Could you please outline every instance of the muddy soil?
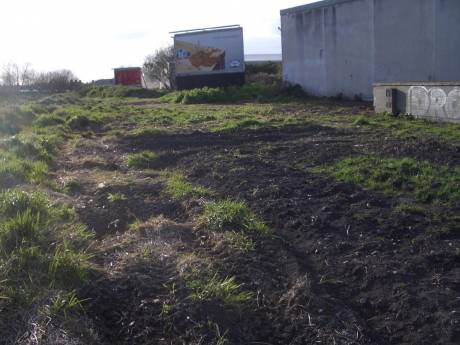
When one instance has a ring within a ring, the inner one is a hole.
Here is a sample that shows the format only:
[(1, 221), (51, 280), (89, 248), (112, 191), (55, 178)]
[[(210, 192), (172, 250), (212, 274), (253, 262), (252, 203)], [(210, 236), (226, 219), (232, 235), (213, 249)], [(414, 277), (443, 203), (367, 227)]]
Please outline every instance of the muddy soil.
[[(427, 214), (405, 214), (394, 212), (401, 200), (310, 172), (308, 168), (364, 152), (389, 157), (409, 156), (443, 164), (458, 165), (460, 161), (459, 146), (434, 138), (402, 140), (363, 129), (341, 129), (308, 125), (220, 134), (200, 132), (165, 134), (149, 137), (104, 141), (102, 134), (64, 152), (59, 174), (62, 178), (79, 180), (82, 188), (73, 196), (80, 216), (99, 237), (97, 259), (101, 271), (91, 285), (79, 293), (89, 300), (88, 311), (98, 328), (101, 344), (215, 344), (223, 335), (232, 344), (456, 344), (460, 338), (460, 288), (459, 225), (441, 218), (435, 220)], [(164, 185), (159, 173), (128, 170), (123, 161), (123, 154), (145, 148), (159, 153), (158, 168), (179, 169), (193, 182), (215, 191), (218, 198), (244, 200), (277, 234), (272, 238), (255, 237), (256, 249), (248, 253), (235, 251), (221, 236), (197, 227), (196, 220), (206, 200), (172, 201), (163, 191)], [(254, 298), (243, 307), (230, 307), (216, 301), (195, 302), (187, 298), (187, 287), (181, 272), (187, 269), (183, 257), (207, 258), (216, 270), (235, 277), (247, 290), (254, 292)], [(459, 214), (460, 205), (432, 206), (432, 212), (454, 215)], [(107, 200), (107, 193), (124, 193), (128, 199), (112, 206)], [(135, 235), (126, 228), (135, 219), (145, 222), (143, 230)], [(81, 162), (90, 155), (97, 157), (97, 166)], [(437, 235), (442, 227), (447, 225), (457, 230)], [(160, 222), (148, 222), (152, 216), (160, 217)], [(165, 305), (172, 305), (172, 309), (165, 312)]]

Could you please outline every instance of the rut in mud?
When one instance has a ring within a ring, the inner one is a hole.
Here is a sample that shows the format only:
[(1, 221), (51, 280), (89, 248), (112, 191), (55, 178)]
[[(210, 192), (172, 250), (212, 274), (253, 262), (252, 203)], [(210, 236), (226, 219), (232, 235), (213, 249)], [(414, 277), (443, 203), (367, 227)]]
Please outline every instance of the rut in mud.
[[(74, 196), (78, 214), (99, 237), (96, 259), (101, 273), (81, 294), (89, 300), (88, 310), (105, 344), (271, 344), (453, 344), (459, 336), (459, 257), (455, 250), (459, 241), (458, 231), (434, 239), (427, 234), (440, 225), (424, 214), (403, 214), (393, 212), (400, 200), (382, 193), (367, 191), (355, 185), (338, 182), (326, 176), (312, 172), (309, 168), (365, 152), (385, 156), (412, 156), (436, 163), (456, 165), (460, 160), (459, 146), (431, 138), (400, 140), (360, 129), (335, 128), (312, 124), (225, 133), (187, 132), (105, 140), (102, 133), (65, 152), (58, 176), (80, 181), (82, 187)], [(275, 231), (275, 236), (266, 237), (254, 235), (255, 249), (247, 252), (235, 249), (223, 235), (200, 227), (197, 220), (209, 198), (187, 198), (178, 202), (166, 195), (162, 169), (185, 171), (189, 180), (213, 191), (213, 198), (242, 200)], [(191, 299), (187, 274), (193, 271), (218, 271), (222, 277), (235, 277), (241, 289), (251, 292), (250, 298), (239, 304), (225, 303), (218, 299)], [(128, 153), (148, 149), (159, 154), (152, 170), (138, 171), (126, 167), (123, 158)], [(122, 193), (127, 198), (115, 204), (107, 202), (108, 193)], [(128, 232), (129, 224), (136, 220), (140, 223), (137, 233)], [(453, 214), (458, 213), (458, 205), (453, 204), (447, 212)]]

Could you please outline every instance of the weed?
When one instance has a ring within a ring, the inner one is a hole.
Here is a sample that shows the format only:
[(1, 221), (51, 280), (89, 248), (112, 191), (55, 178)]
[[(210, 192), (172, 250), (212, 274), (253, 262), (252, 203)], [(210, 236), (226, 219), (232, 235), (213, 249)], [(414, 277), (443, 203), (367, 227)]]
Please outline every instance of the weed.
[(224, 200), (222, 201), (209, 203), (205, 205), (205, 210), (199, 221), (202, 226), (217, 231), (246, 231), (264, 234), (266, 235), (272, 233), (265, 223), (263, 222), (255, 216), (244, 202), (238, 201)]
[(19, 213), (17, 215), (5, 222), (0, 230), (0, 247), (3, 252), (8, 253), (22, 246), (31, 245), (41, 241), (40, 225), (41, 225), (39, 213), (34, 213), (31, 209), (27, 209), (25, 212)]
[(48, 214), (51, 205), (50, 205), (49, 201), (44, 193), (37, 192), (31, 193), (16, 189), (10, 189), (0, 194), (0, 215), (10, 218), (15, 216), (18, 214), (22, 214), (26, 212)]
[(56, 316), (63, 315), (66, 320), (72, 312), (83, 310), (83, 304), (84, 300), (79, 299), (76, 294), (74, 290), (66, 293), (60, 292), (52, 299), (52, 303), (50, 307), (50, 312), (52, 316)]
[(154, 127), (149, 127), (145, 128), (139, 128), (129, 132), (128, 136), (131, 137), (135, 138), (142, 137), (153, 137), (159, 135), (166, 134), (165, 130)]
[(108, 193), (108, 195), (107, 200), (111, 203), (119, 203), (123, 201), (127, 200), (127, 198), (124, 194), (118, 193)]
[(67, 121), (67, 125), (71, 128), (75, 130), (83, 130), (87, 128), (94, 123), (88, 116), (81, 114), (70, 117)]
[(113, 97), (117, 98), (124, 97), (152, 98), (158, 97), (164, 94), (165, 92), (161, 90), (153, 90), (147, 89), (140, 87), (112, 86), (87, 86), (80, 91), (80, 95), (90, 97), (110, 98)]
[(246, 129), (255, 130), (264, 127), (268, 125), (268, 123), (253, 119), (244, 119), (246, 120), (238, 121), (230, 120), (226, 121), (222, 124), (214, 128), (213, 129), (214, 132), (238, 131), (239, 130)]
[(371, 123), (367, 117), (363, 116), (358, 116), (353, 122), (354, 125), (357, 126), (367, 126), (371, 124)]
[(14, 134), (18, 133), (28, 125), (31, 123), (35, 115), (34, 113), (23, 108), (16, 106), (9, 106), (5, 107), (0, 107), (0, 133), (10, 134)]
[(236, 249), (240, 250), (243, 252), (249, 252), (254, 250), (255, 249), (255, 245), (254, 241), (244, 234), (239, 232), (231, 231), (226, 234), (226, 236), (230, 241), (232, 247)]
[(145, 168), (151, 168), (157, 157), (157, 156), (154, 152), (150, 151), (144, 151), (142, 152), (133, 154), (129, 154), (126, 161), (128, 166), (132, 168), (144, 169)]
[(49, 270), (53, 280), (53, 284), (59, 283), (62, 286), (73, 286), (86, 281), (89, 275), (89, 267), (88, 262), (91, 256), (83, 252), (77, 252), (72, 249), (67, 241), (65, 241), (61, 246), (57, 247), (49, 265)]
[(216, 274), (208, 279), (204, 279), (194, 278), (187, 281), (187, 287), (192, 290), (190, 297), (192, 300), (201, 301), (213, 299), (219, 300), (228, 304), (240, 304), (249, 301), (254, 295), (250, 292), (240, 291), (242, 285), (237, 284), (234, 277), (229, 277), (222, 279)]
[(194, 185), (186, 180), (186, 178), (181, 174), (177, 172), (166, 174), (167, 177), (165, 191), (175, 199), (180, 200), (188, 198), (199, 198), (208, 196), (211, 194), (210, 191), (203, 187)]
[(419, 215), (423, 216), (426, 215), (426, 210), (421, 206), (414, 204), (404, 203), (402, 203), (395, 207), (394, 212), (401, 214), (410, 215)]
[(300, 96), (305, 96), (304, 92), (299, 92), (298, 88), (294, 87), (282, 87), (280, 83), (276, 83), (271, 85), (266, 85), (263, 83), (250, 83), (240, 87), (216, 88), (204, 88), (173, 92), (165, 95), (160, 99), (165, 102), (174, 103), (190, 104), (213, 103), (221, 104), (238, 102), (241, 101), (272, 101), (286, 100)]
[(128, 227), (128, 231), (132, 233), (136, 233), (138, 232), (140, 228), (143, 223), (141, 220), (137, 219), (135, 221), (131, 223)]
[(57, 114), (43, 114), (45, 115), (41, 115), (34, 120), (33, 124), (38, 127), (45, 127), (61, 125), (65, 123), (65, 119), (61, 116)]
[(78, 193), (82, 190), (82, 186), (80, 182), (76, 180), (69, 180), (71, 181), (67, 181), (64, 186), (64, 191), (67, 193), (72, 195)]

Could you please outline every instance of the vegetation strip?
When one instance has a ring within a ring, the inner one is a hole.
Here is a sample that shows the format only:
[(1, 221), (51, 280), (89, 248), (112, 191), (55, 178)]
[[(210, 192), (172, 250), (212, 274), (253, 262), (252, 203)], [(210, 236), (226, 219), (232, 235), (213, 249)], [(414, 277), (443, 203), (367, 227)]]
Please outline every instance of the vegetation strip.
[(412, 158), (404, 158), (400, 159), (388, 158), (381, 158), (365, 156), (347, 158), (329, 166), (321, 166), (312, 170), (318, 173), (325, 173), (333, 176), (341, 181), (350, 182), (362, 186), (366, 188), (383, 192), (392, 195), (412, 195), (420, 202), (428, 203), (437, 200), (443, 202), (458, 202), (460, 199), (460, 167), (439, 166), (435, 167), (428, 162), (419, 162)]

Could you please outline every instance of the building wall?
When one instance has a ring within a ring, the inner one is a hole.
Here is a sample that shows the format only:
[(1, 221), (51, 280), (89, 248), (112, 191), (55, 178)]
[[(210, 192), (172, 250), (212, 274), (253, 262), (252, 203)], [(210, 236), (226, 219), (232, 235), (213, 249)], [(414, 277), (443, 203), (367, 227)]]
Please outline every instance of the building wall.
[(281, 16), (283, 56), (283, 77), (288, 82), (302, 85), (306, 91), (314, 95), (327, 96), (342, 95), (349, 98), (359, 96), (367, 100), (372, 100), (373, 96), (372, 84), (378, 82), (433, 81), (460, 80), (460, 67), (458, 58), (460, 54), (460, 11), (460, 0), (327, 0), (321, 2), (283, 11)]

